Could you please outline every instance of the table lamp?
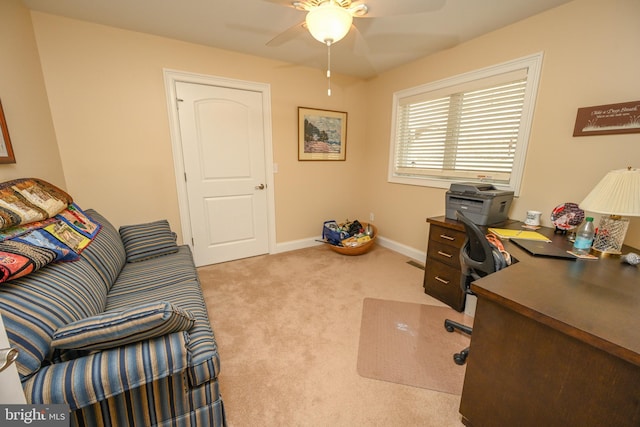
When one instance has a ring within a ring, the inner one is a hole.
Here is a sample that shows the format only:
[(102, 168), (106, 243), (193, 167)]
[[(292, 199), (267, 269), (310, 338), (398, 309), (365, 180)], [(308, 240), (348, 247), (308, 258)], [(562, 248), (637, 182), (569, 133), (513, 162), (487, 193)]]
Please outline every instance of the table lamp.
[(629, 167), (625, 169), (614, 170), (608, 173), (585, 198), (579, 205), (584, 210), (607, 215), (601, 217), (596, 237), (591, 249), (602, 256), (621, 254), (622, 247), (629, 224), (629, 219), (622, 216), (640, 216), (640, 169)]

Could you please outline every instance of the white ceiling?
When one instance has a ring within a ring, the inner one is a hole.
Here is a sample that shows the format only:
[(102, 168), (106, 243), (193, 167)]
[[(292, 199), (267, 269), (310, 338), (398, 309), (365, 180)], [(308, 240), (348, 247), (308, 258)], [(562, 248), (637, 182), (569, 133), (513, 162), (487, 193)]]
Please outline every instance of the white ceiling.
[[(288, 7), (289, 0), (21, 0), (30, 9), (130, 30), (147, 33), (284, 61), (325, 70), (327, 61), (327, 47), (311, 37), (305, 29), (293, 30), (279, 37), (286, 30), (304, 21), (305, 12)], [(354, 23), (358, 31), (351, 30), (349, 35), (331, 48), (331, 72), (368, 78), (397, 66), (442, 50), (565, 3), (571, 0), (354, 0), (354, 3), (367, 3), (370, 7), (369, 17), (355, 18)], [(402, 10), (417, 11), (414, 13), (397, 15)]]

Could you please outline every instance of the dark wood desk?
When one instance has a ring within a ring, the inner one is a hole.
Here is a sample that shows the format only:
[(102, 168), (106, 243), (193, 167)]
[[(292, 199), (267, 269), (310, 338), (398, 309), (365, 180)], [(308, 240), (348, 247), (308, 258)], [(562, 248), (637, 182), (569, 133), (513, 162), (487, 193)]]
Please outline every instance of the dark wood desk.
[[(460, 408), (464, 424), (470, 426), (546, 426), (640, 426), (640, 268), (622, 263), (619, 259), (607, 258), (596, 260), (568, 260), (534, 257), (507, 241), (505, 248), (520, 262), (473, 283), (471, 287), (478, 297), (470, 350)], [(554, 236), (552, 229), (542, 229), (543, 233), (553, 237), (553, 244), (570, 247), (564, 236)], [(639, 251), (626, 247), (623, 252)]]

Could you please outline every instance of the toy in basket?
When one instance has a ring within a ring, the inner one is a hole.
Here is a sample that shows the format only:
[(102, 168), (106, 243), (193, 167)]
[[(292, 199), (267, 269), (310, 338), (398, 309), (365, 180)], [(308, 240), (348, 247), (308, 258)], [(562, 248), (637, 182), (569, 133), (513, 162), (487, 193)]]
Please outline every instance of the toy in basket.
[(324, 222), (322, 238), (332, 250), (341, 254), (348, 255), (360, 255), (366, 253), (374, 245), (377, 234), (377, 229), (374, 225), (366, 223), (361, 223), (356, 220), (352, 222), (347, 221), (339, 225), (334, 220)]

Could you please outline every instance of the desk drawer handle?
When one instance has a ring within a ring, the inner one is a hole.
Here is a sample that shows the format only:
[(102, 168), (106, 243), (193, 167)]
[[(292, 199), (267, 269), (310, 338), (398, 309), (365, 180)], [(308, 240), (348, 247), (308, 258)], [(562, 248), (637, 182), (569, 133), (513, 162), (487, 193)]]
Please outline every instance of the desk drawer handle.
[(437, 253), (442, 256), (449, 258), (452, 258), (452, 255), (441, 251), (438, 251)]
[(438, 276), (433, 277), (438, 281), (446, 285), (447, 285), (451, 282), (449, 281), (441, 278)]
[(445, 234), (441, 234), (440, 236), (443, 240), (444, 239), (451, 241), (455, 241), (455, 237), (450, 236)]

